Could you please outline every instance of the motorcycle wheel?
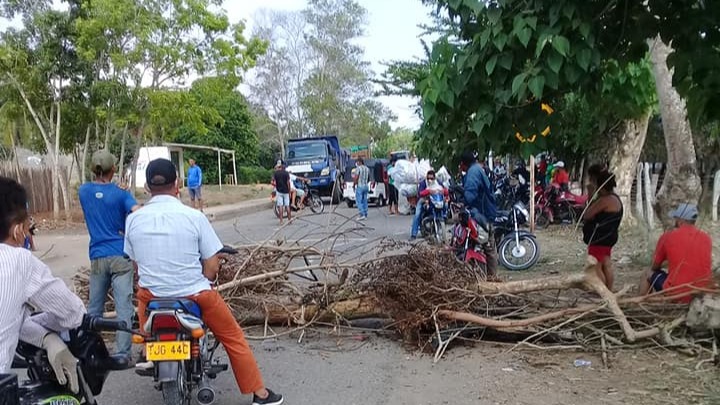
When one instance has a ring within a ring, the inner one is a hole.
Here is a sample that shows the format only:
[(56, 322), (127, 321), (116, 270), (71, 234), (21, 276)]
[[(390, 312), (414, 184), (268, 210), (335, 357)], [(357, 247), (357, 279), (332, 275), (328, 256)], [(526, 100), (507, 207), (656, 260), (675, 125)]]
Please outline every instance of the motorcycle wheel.
[(540, 229), (544, 229), (548, 227), (550, 223), (548, 216), (542, 211), (538, 212), (536, 212), (535, 223), (536, 227)]
[(516, 271), (525, 270), (531, 267), (538, 261), (540, 252), (538, 243), (535, 238), (527, 235), (520, 235), (519, 240), (520, 244), (516, 244), (515, 237), (510, 237), (502, 241), (498, 249), (499, 263), (509, 270)]
[(318, 195), (312, 194), (310, 196), (311, 204), (310, 208), (313, 213), (318, 214), (322, 213), (324, 210), (324, 204), (322, 200)]
[(434, 239), (434, 243), (435, 241), (438, 245), (442, 245), (445, 243), (446, 237), (445, 227), (445, 223), (441, 218), (440, 220), (439, 218), (434, 220), (434, 234), (435, 232)]

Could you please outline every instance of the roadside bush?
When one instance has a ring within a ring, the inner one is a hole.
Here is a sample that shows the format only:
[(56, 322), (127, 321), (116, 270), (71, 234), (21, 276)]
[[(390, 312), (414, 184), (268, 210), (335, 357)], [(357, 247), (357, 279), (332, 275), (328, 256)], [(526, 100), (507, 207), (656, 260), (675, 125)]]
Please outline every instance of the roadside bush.
[(272, 170), (261, 167), (255, 166), (248, 166), (244, 167), (238, 167), (238, 184), (265, 184), (270, 182), (272, 178)]

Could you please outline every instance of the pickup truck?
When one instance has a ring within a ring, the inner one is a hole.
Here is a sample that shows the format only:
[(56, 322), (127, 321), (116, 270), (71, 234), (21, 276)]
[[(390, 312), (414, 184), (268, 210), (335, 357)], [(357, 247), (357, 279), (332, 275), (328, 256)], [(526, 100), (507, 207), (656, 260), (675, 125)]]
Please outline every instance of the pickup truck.
[(323, 136), (319, 137), (291, 139), (287, 144), (285, 160), (287, 167), (287, 171), (310, 180), (310, 189), (317, 190), (320, 196), (331, 197), (332, 203), (337, 203), (342, 200), (343, 192), (344, 171), (349, 158), (348, 151), (341, 148), (337, 136)]

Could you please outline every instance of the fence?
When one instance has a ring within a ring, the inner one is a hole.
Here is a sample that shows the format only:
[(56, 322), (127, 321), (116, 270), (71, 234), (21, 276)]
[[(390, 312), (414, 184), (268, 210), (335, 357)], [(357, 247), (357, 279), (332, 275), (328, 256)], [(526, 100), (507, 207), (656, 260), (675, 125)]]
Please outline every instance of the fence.
[[(28, 194), (29, 210), (30, 214), (34, 214), (44, 212), (51, 212), (53, 208), (52, 181), (53, 171), (51, 167), (44, 166), (30, 167), (19, 167), (12, 162), (5, 161), (0, 163), (0, 176), (8, 177), (16, 180), (25, 188)], [(64, 209), (62, 198), (59, 198), (60, 210)], [(62, 167), (61, 170), (67, 177), (67, 167)]]

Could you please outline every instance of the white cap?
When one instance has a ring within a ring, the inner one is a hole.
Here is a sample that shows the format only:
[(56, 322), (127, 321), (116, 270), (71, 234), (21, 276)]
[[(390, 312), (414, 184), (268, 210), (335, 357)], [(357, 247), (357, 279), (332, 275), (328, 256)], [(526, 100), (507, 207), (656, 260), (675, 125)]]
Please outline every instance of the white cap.
[(565, 166), (564, 162), (563, 161), (559, 161), (554, 165), (557, 167), (564, 168)]

